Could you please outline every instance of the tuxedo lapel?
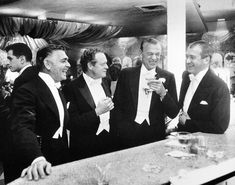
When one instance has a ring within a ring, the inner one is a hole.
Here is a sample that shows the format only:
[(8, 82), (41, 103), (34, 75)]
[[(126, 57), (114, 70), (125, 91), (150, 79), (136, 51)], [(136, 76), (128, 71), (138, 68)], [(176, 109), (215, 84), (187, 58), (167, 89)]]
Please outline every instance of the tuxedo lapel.
[(49, 88), (45, 83), (40, 77), (37, 78), (39, 78), (37, 86), (37, 88), (41, 98), (42, 98), (44, 103), (51, 109), (58, 118), (59, 120), (59, 114), (57, 106), (54, 98)]
[(64, 97), (62, 92), (60, 91), (62, 90), (58, 90), (63, 106), (64, 110), (64, 125), (66, 128), (66, 124), (68, 121), (69, 115), (67, 110), (66, 101)]
[(96, 107), (95, 104), (95, 103), (88, 87), (83, 77), (83, 75), (81, 75), (78, 80), (78, 85), (76, 86), (80, 89), (79, 90), (84, 98), (90, 106), (94, 109)]
[[(150, 106), (150, 110), (151, 110), (153, 106), (154, 108), (154, 104), (159, 101), (160, 101), (160, 97), (156, 92), (152, 92), (152, 96)], [(166, 77), (160, 68), (156, 67), (155, 71), (157, 75), (158, 78), (165, 78), (166, 80)], [(165, 88), (165, 84), (163, 84), (164, 86)]]
[(107, 97), (111, 97), (111, 93), (108, 86), (107, 82), (103, 79), (102, 80), (102, 84), (101, 84)]
[(179, 102), (180, 107), (183, 107), (183, 104), (185, 97), (187, 91), (190, 83), (190, 80), (188, 75), (190, 74), (186, 71), (185, 73), (184, 71), (183, 78), (180, 91)]
[(135, 109), (137, 109), (138, 97), (139, 86), (140, 72), (141, 67), (137, 67), (139, 68), (133, 68), (133, 72), (131, 73), (130, 74), (130, 78), (126, 78), (129, 79), (130, 79), (129, 84), (131, 91), (131, 92), (133, 99)]

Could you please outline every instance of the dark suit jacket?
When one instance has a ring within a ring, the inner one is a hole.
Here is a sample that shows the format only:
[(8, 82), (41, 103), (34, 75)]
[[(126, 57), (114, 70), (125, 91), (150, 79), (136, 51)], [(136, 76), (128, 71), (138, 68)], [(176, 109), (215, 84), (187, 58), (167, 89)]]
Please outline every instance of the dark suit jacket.
[[(33, 80), (20, 87), (15, 94), (12, 103), (12, 108), (10, 118), (11, 122), (10, 127), (12, 135), (12, 139), (14, 148), (14, 155), (16, 158), (14, 166), (15, 166), (15, 172), (10, 171), (8, 175), (12, 175), (14, 173), (19, 176), (21, 172), (25, 167), (29, 166), (34, 159), (40, 156), (45, 156), (46, 159), (54, 165), (57, 165), (62, 163), (67, 162), (67, 156), (66, 151), (68, 146), (67, 141), (67, 136), (65, 130), (62, 138), (56, 139), (52, 139), (53, 136), (59, 127), (60, 127), (59, 114), (55, 101), (52, 94), (47, 86), (42, 79), (38, 76)], [(68, 113), (66, 108), (65, 101), (62, 96), (62, 101), (64, 105), (65, 114), (64, 121), (64, 126), (65, 128), (68, 121)], [(40, 141), (38, 140), (37, 135), (41, 136)]]
[(13, 91), (15, 91), (21, 86), (27, 82), (35, 78), (36, 76), (37, 78), (38, 70), (36, 67), (37, 66), (31, 66), (29, 67), (28, 67), (23, 71), (21, 75), (20, 75), (15, 79), (14, 84)]
[(160, 96), (153, 91), (152, 96), (150, 107), (149, 115), (150, 123), (150, 127), (146, 124), (142, 124), (140, 125), (134, 121), (136, 116), (138, 103), (139, 82), (141, 65), (140, 67), (128, 68), (122, 70), (118, 80), (117, 85), (114, 96), (114, 108), (112, 112), (112, 116), (113, 132), (119, 136), (120, 138), (124, 138), (124, 142), (128, 144), (129, 141), (131, 146), (138, 145), (160, 140), (165, 138), (165, 116), (169, 116), (170, 118), (174, 118), (177, 114), (179, 110), (178, 108), (178, 104), (176, 88), (175, 79), (173, 74), (167, 71), (161, 69), (157, 67), (156, 70), (159, 78), (165, 78), (166, 80), (164, 84), (165, 88), (169, 90), (162, 102), (160, 99)]
[[(37, 76), (38, 72), (39, 71), (35, 68), (37, 67), (28, 67), (23, 71), (21, 75), (16, 78), (14, 82), (14, 86), (12, 94), (7, 98), (1, 101), (1, 122), (3, 133), (1, 136), (3, 141), (3, 147), (2, 149), (4, 153), (3, 154), (3, 162), (5, 177), (5, 182), (8, 182), (8, 174), (9, 169), (7, 168), (11, 168), (11, 161), (13, 161), (12, 157), (16, 157), (15, 156), (11, 156), (15, 154), (11, 152), (14, 150), (11, 148), (12, 144), (10, 143), (12, 143), (10, 135), (9, 121), (10, 107), (11, 107), (12, 99), (13, 98), (15, 93), (19, 87), (20, 87), (27, 82), (33, 79)], [(9, 179), (12, 180), (10, 177)], [(13, 169), (14, 171), (14, 166)]]
[[(108, 140), (109, 134), (103, 131), (97, 137), (96, 133), (98, 129), (100, 121), (99, 116), (96, 115), (95, 109), (96, 107), (93, 98), (87, 85), (82, 75), (81, 75), (69, 84), (64, 91), (68, 101), (70, 102), (70, 106), (68, 110), (70, 115), (70, 120), (69, 124), (70, 132), (70, 147), (74, 157), (74, 159), (79, 159), (93, 156), (108, 152), (108, 143), (104, 140)], [(110, 89), (107, 82), (104, 78), (101, 84), (107, 97), (110, 97), (111, 95)]]
[[(226, 84), (219, 77), (214, 74), (214, 72), (209, 69), (201, 81), (192, 99), (188, 109), (188, 114), (191, 119), (186, 121), (185, 125), (178, 124), (178, 131), (201, 132), (214, 133), (221, 134), (225, 132), (228, 126), (230, 118), (230, 98), (229, 91)], [(182, 109), (185, 96), (190, 83), (188, 71), (183, 73), (183, 78), (181, 88), (179, 102)], [(206, 104), (201, 102), (207, 102)]]

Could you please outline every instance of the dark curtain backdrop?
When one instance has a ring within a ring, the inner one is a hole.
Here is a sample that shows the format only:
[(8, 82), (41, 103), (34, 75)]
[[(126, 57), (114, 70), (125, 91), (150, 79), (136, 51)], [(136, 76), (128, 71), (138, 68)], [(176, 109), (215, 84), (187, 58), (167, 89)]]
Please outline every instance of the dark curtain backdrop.
[[(5, 47), (6, 43), (14, 37), (21, 36), (28, 36), (34, 39), (43, 39), (49, 43), (58, 43), (66, 45), (68, 47), (76, 46), (81, 47), (98, 45), (111, 38), (118, 34), (122, 28), (121, 26), (99, 25), (93, 25), (82, 23), (70, 22), (51, 20), (41, 20), (29, 18), (9, 17), (4, 16), (0, 16), (0, 46), (1, 48)], [(35, 43), (39, 48), (41, 43)]]

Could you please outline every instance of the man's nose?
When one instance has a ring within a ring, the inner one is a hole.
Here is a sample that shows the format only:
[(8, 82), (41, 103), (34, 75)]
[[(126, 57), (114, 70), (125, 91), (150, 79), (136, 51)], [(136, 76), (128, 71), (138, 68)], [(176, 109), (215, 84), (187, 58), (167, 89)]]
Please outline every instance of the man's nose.
[(190, 58), (186, 57), (186, 62), (187, 64), (191, 62)]
[(67, 66), (68, 68), (72, 66), (70, 64), (67, 60), (66, 64), (66, 68)]
[(154, 54), (153, 56), (152, 54), (152, 59), (155, 60), (159, 57), (158, 56)]

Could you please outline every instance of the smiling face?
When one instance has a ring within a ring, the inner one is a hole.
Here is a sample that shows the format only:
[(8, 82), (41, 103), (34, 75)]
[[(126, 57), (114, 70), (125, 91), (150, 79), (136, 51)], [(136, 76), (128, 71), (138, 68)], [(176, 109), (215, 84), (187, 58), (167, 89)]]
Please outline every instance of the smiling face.
[(59, 82), (63, 80), (66, 80), (66, 75), (68, 70), (70, 66), (70, 65), (68, 61), (68, 57), (65, 52), (66, 51), (60, 50), (53, 50), (51, 54), (44, 59), (45, 63), (44, 64), (47, 70), (48, 70), (48, 74), (53, 78), (55, 82)]
[(88, 66), (89, 70), (89, 73), (91, 77), (95, 79), (102, 78), (106, 77), (106, 75), (108, 67), (107, 63), (107, 59), (104, 53), (103, 53), (100, 52), (95, 54), (95, 58), (93, 59), (97, 62), (95, 64), (89, 63), (88, 62), (89, 68)]
[(161, 45), (159, 44), (155, 44), (146, 42), (146, 43), (143, 44), (142, 59), (143, 64), (146, 68), (146, 69), (150, 70), (154, 68), (156, 68), (156, 65), (157, 67), (159, 60), (160, 62), (161, 52)]
[(190, 47), (188, 48), (186, 54), (186, 67), (188, 72), (192, 74), (196, 75), (201, 71), (207, 68), (209, 64), (209, 59), (208, 57), (202, 58), (201, 53), (202, 55), (202, 50), (200, 46), (198, 45), (194, 45), (196, 46)]

